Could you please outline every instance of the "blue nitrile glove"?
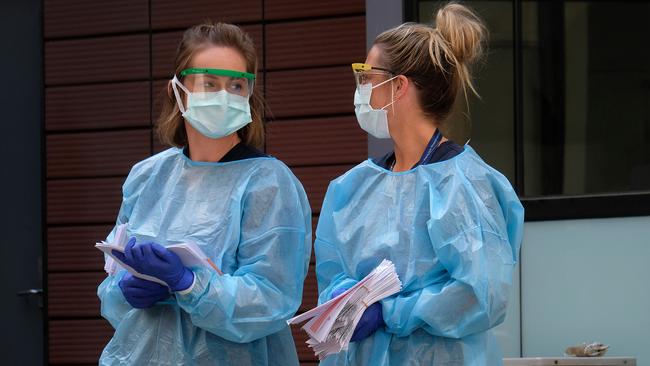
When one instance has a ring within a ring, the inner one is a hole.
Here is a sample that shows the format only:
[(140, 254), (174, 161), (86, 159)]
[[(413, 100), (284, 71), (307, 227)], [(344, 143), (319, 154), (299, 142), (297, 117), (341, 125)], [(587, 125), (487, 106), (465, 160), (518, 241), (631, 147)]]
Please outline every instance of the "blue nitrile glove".
[(337, 297), (349, 289), (347, 288), (339, 288), (332, 291), (330, 299)]
[(140, 309), (148, 308), (160, 301), (167, 299), (170, 295), (169, 288), (154, 282), (138, 278), (127, 272), (119, 282), (119, 286), (126, 300), (132, 307)]
[[(357, 342), (366, 338), (376, 331), (380, 327), (385, 325), (383, 318), (383, 315), (381, 303), (377, 302), (368, 307), (363, 314), (356, 326), (351, 338), (351, 342)], [(333, 291), (330, 298), (334, 298), (340, 295), (348, 289), (346, 288), (340, 288)]]
[(120, 260), (140, 273), (155, 277), (167, 283), (170, 289), (175, 292), (184, 290), (188, 288), (192, 285), (194, 278), (193, 272), (184, 266), (178, 256), (164, 247), (156, 243), (149, 242), (149, 243), (136, 244), (135, 238), (131, 238), (125, 247), (124, 254), (115, 251), (111, 252)]

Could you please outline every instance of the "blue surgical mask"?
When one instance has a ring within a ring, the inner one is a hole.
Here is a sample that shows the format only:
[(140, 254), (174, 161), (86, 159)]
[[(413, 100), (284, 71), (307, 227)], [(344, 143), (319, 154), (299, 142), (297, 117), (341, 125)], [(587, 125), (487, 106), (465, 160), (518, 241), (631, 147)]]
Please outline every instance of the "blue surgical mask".
[(392, 96), (392, 86), (391, 89), (391, 102), (380, 109), (373, 109), (370, 104), (372, 89), (373, 89), (393, 80), (396, 76), (373, 87), (371, 83), (362, 84), (357, 86), (354, 97), (355, 113), (359, 124), (362, 129), (374, 137), (381, 139), (386, 139), (391, 137), (389, 132), (387, 114), (386, 108), (394, 103), (394, 100)]
[[(237, 131), (252, 121), (249, 102), (249, 98), (227, 92), (223, 90), (216, 92), (191, 92), (174, 76), (172, 82), (172, 86), (178, 105), (183, 117), (198, 131), (205, 136), (211, 138), (219, 138), (227, 136)], [(181, 88), (186, 93), (187, 99), (187, 108), (184, 107), (183, 100), (178, 91), (177, 87)]]

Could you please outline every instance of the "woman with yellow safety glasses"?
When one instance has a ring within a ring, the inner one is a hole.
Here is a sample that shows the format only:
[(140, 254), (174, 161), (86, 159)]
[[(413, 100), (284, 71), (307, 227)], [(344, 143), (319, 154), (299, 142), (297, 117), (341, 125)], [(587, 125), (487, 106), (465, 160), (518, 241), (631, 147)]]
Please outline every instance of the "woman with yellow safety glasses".
[[(123, 270), (111, 272), (98, 288), (102, 314), (116, 330), (101, 356), (100, 365), (299, 365), (294, 343), (286, 322), (298, 309), (310, 257), (311, 211), (303, 188), (285, 164), (258, 151), (263, 143), (262, 102), (254, 85), (258, 59), (251, 38), (235, 25), (218, 23), (193, 26), (184, 33), (175, 58), (175, 74), (168, 84), (157, 128), (161, 140), (174, 147), (136, 164), (124, 183), (122, 204), (116, 224), (128, 224), (129, 241), (123, 253), (112, 252), (120, 261), (141, 273), (162, 281), (166, 286), (136, 277)], [(188, 268), (166, 245), (193, 241), (220, 270), (209, 268)]]
[(330, 183), (323, 205), (316, 234), (315, 251), (320, 304), (339, 295), (367, 275), (384, 259), (392, 260), (403, 285), (400, 293), (368, 306), (355, 329), (348, 349), (323, 359), (321, 365), (502, 365), (500, 353), (490, 330), (504, 320), (514, 267), (518, 258), (523, 226), (523, 207), (507, 179), (484, 162), (469, 145), (462, 146), (444, 137), (439, 128), (445, 124), (457, 98), (475, 91), (470, 74), (471, 67), (481, 56), (486, 30), (481, 20), (466, 6), (448, 3), (437, 12), (435, 26), (407, 23), (386, 31), (377, 36), (364, 64), (352, 64), (357, 86), (354, 99), (355, 111), (360, 127), (377, 138), (392, 138), (394, 151), (381, 158), (366, 160)]

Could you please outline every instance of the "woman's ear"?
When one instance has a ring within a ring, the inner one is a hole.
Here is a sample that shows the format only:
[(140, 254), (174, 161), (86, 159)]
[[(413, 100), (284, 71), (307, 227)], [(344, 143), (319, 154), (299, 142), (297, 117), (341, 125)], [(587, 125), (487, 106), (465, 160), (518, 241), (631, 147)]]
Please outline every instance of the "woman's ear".
[(410, 83), (409, 79), (406, 76), (402, 75), (398, 75), (395, 81), (396, 81), (395, 98), (395, 99), (399, 99), (405, 95), (407, 91), (408, 87)]

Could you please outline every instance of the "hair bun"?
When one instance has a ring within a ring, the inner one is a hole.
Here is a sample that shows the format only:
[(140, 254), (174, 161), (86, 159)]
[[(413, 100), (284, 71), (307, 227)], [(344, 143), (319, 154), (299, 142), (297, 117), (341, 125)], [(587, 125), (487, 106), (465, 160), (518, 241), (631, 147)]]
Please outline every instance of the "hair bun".
[(438, 10), (435, 19), (436, 28), (440, 34), (449, 46), (454, 57), (459, 63), (470, 64), (481, 58), (483, 51), (483, 46), (484, 42), (487, 37), (487, 30), (485, 26), (478, 16), (468, 8), (458, 3), (449, 3)]

